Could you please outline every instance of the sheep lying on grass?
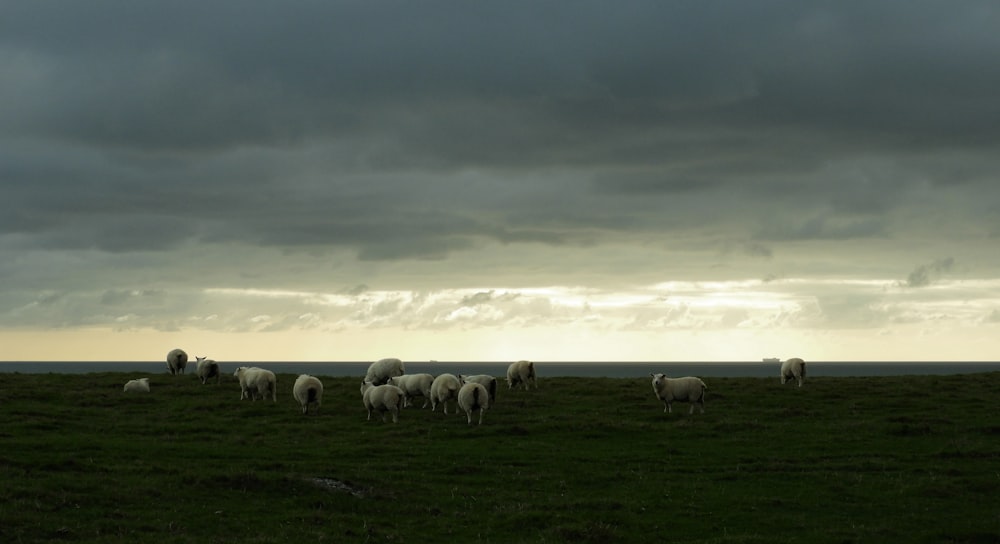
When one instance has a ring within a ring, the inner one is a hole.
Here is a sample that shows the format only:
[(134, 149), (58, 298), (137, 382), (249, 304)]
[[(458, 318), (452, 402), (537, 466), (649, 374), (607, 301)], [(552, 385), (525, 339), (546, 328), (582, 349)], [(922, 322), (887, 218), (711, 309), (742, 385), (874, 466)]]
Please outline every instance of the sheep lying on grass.
[(486, 374), (482, 374), (478, 375), (472, 375), (468, 376), (464, 375), (459, 375), (459, 379), (462, 384), (473, 383), (477, 383), (483, 385), (489, 393), (489, 403), (491, 407), (495, 404), (497, 388), (497, 379), (493, 376)]
[(459, 391), (461, 387), (461, 383), (455, 375), (448, 373), (443, 373), (435, 378), (432, 384), (431, 391), (431, 403), (432, 411), (435, 411), (438, 404), (442, 404), (444, 413), (447, 414), (447, 401), (452, 400), (457, 401)]
[(221, 377), (220, 369), (218, 363), (214, 360), (196, 356), (197, 364), (196, 369), (196, 373), (202, 384), (206, 384), (208, 380), (214, 377), (217, 384), (220, 383)]
[(783, 362), (780, 370), (781, 384), (783, 385), (788, 381), (793, 379), (797, 380), (798, 387), (802, 386), (806, 374), (805, 363), (801, 358), (790, 358)]
[(431, 388), (434, 378), (431, 374), (425, 373), (417, 374), (406, 374), (390, 377), (387, 383), (398, 387), (404, 392), (405, 398), (404, 407), (412, 404), (412, 400), (416, 397), (424, 397), (424, 402), (421, 408), (426, 408), (430, 401)]
[(166, 360), (167, 367), (172, 375), (183, 374), (188, 360), (188, 354), (180, 348), (171, 350), (167, 355)]
[(256, 367), (244, 367), (236, 368), (234, 375), (238, 380), (241, 388), (241, 399), (250, 398), (255, 401), (258, 397), (265, 400), (269, 394), (273, 401), (276, 402), (276, 377), (274, 373), (268, 370)]
[(318, 378), (307, 374), (303, 374), (298, 376), (293, 386), (293, 396), (301, 405), (303, 414), (308, 414), (308, 410), (310, 403), (315, 405), (315, 413), (318, 413), (321, 404), (324, 387), (322, 383)]
[(390, 377), (403, 375), (405, 372), (405, 365), (399, 358), (384, 358), (372, 363), (369, 366), (364, 380), (370, 382), (374, 385), (379, 385), (386, 384)]
[(702, 380), (696, 377), (669, 378), (660, 372), (656, 374), (649, 374), (653, 377), (652, 384), (655, 395), (665, 404), (664, 413), (672, 413), (671, 402), (677, 401), (690, 403), (689, 414), (693, 414), (696, 403), (700, 408), (701, 412), (704, 413), (704, 401), (706, 386)]
[(393, 422), (398, 424), (398, 417), (405, 398), (404, 392), (399, 387), (387, 384), (379, 385), (375, 385), (368, 381), (364, 381), (361, 386), (361, 390), (363, 403), (368, 413), (367, 419), (370, 421), (373, 412), (378, 411), (381, 415), (382, 422), (386, 422), (386, 412), (391, 413)]
[(537, 388), (535, 368), (533, 362), (522, 360), (511, 364), (508, 368), (507, 373), (507, 377), (508, 389), (512, 389), (518, 385), (523, 385), (524, 389), (529, 390), (531, 385)]
[(479, 412), (479, 418), (478, 425), (482, 424), (485, 411), (489, 408), (490, 403), (489, 394), (486, 388), (481, 383), (469, 382), (463, 385), (459, 391), (458, 396), (458, 404), (460, 408), (466, 412), (468, 425), (472, 423), (472, 415), (477, 409)]
[(125, 392), (150, 392), (149, 378), (132, 379), (125, 383), (123, 390)]

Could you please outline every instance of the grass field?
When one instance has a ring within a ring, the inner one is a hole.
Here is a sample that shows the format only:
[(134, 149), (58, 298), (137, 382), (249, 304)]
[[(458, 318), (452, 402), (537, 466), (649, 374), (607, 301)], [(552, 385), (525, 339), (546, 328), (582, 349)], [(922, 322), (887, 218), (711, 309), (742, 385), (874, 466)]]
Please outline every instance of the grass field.
[(505, 384), (482, 426), (468, 426), (463, 416), (407, 407), (397, 424), (367, 421), (356, 379), (322, 377), (327, 389), (320, 415), (303, 416), (291, 395), (292, 375), (278, 375), (278, 403), (241, 401), (232, 376), (219, 385), (201, 385), (195, 377), (151, 374), (151, 394), (123, 394), (123, 382), (143, 374), (3, 374), (0, 389), (0, 542), (464, 542), (676, 542), (680, 543), (889, 542), (1000, 542), (1000, 374), (811, 379), (802, 389), (761, 378), (708, 378), (707, 414), (687, 415), (687, 404), (675, 404), (673, 414), (664, 414), (646, 376), (629, 379), (546, 377), (541, 366), (538, 391), (507, 391)]

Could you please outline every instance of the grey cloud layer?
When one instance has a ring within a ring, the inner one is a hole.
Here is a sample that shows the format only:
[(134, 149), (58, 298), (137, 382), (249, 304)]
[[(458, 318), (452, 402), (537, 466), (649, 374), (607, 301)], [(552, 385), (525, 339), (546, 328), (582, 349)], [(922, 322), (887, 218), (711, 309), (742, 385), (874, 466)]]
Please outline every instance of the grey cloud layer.
[[(0, 242), (5, 251), (72, 250), (113, 262), (138, 254), (123, 270), (171, 260), (147, 255), (207, 246), (217, 248), (205, 263), (221, 268), (240, 247), (303, 251), (349, 251), (362, 262), (453, 259), (448, 268), (461, 268), (461, 256), (483, 248), (533, 246), (601, 250), (565, 263), (574, 270), (594, 265), (608, 249), (626, 243), (677, 264), (667, 251), (707, 254), (701, 267), (718, 266), (719, 254), (773, 262), (788, 254), (789, 243), (821, 242), (808, 256), (860, 251), (887, 261), (882, 272), (902, 280), (921, 263), (964, 255), (929, 245), (906, 258), (855, 244), (895, 242), (900, 253), (926, 239), (982, 243), (1000, 235), (1000, 186), (996, 185), (1000, 75), (1000, 9), (991, 2), (880, 1), (825, 3), (782, 1), (689, 3), (523, 2), (463, 5), (440, 2), (329, 2), (325, 3), (159, 2), (153, 4), (6, 2), (0, 10)], [(244, 273), (262, 258), (255, 256), (230, 260)], [(8, 278), (32, 276), (30, 270), (7, 264)], [(525, 264), (497, 258), (494, 269), (515, 270)], [(778, 265), (757, 275), (788, 273)]]

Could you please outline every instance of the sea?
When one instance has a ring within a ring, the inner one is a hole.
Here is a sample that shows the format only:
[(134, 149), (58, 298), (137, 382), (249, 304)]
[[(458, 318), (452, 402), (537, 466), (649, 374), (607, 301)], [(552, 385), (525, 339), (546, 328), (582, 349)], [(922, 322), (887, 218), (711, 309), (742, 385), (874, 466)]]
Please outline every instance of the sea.
[[(536, 361), (536, 372), (539, 377), (589, 377), (634, 378), (661, 372), (671, 376), (696, 375), (702, 377), (770, 377), (778, 374), (778, 363), (761, 361), (733, 362), (592, 362)], [(868, 362), (808, 361), (807, 366), (809, 378), (828, 376), (840, 377), (967, 374), (1000, 371), (1000, 361), (884, 362)], [(59, 361), (29, 362), (9, 361), (0, 363), (0, 373), (71, 374), (114, 372), (127, 373), (167, 373), (165, 362), (139, 361), (96, 362), (84, 361)], [(224, 372), (231, 372), (240, 366), (261, 366), (277, 373), (298, 374), (306, 373), (319, 376), (342, 377), (363, 377), (371, 361), (349, 361), (317, 362), (218, 361)], [(504, 377), (509, 362), (405, 361), (407, 373), (420, 373), (487, 374)], [(188, 372), (193, 373), (194, 365), (189, 361)]]

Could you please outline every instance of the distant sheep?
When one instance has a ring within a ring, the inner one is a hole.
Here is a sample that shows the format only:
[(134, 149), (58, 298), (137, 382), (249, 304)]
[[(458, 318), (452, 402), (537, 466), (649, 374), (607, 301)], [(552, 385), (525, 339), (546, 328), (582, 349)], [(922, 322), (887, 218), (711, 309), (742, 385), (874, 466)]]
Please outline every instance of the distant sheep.
[(196, 369), (196, 373), (202, 384), (206, 384), (208, 380), (214, 377), (217, 384), (220, 383), (221, 377), (220, 369), (218, 363), (214, 360), (196, 356), (197, 364)]
[(537, 388), (535, 367), (533, 362), (522, 360), (511, 364), (508, 368), (507, 373), (508, 390), (522, 384), (526, 391), (532, 386)]
[(447, 414), (447, 401), (452, 400), (458, 401), (458, 393), (461, 387), (461, 382), (454, 374), (445, 373), (436, 377), (433, 382), (431, 388), (431, 403), (432, 411), (436, 410), (437, 404), (442, 404), (444, 413)]
[(388, 384), (394, 385), (400, 388), (404, 393), (405, 397), (404, 406), (408, 406), (412, 404), (412, 400), (417, 397), (424, 397), (424, 402), (421, 408), (426, 408), (430, 401), (431, 389), (434, 378), (431, 374), (422, 373), (416, 374), (405, 374), (389, 378)]
[(364, 380), (370, 382), (374, 385), (382, 385), (387, 383), (390, 377), (403, 375), (405, 372), (405, 365), (399, 358), (384, 358), (372, 363), (368, 369)]
[(166, 360), (167, 367), (172, 375), (180, 374), (184, 374), (185, 368), (188, 361), (188, 354), (180, 348), (171, 350), (167, 355)]
[(805, 362), (800, 358), (790, 358), (782, 363), (780, 369), (781, 384), (783, 385), (788, 381), (793, 379), (797, 380), (798, 387), (802, 386), (806, 373)]
[(234, 375), (239, 381), (241, 389), (241, 399), (250, 398), (255, 401), (258, 398), (266, 399), (269, 394), (276, 403), (276, 377), (274, 373), (268, 370), (256, 367), (240, 367), (235, 370)]
[(486, 374), (481, 374), (479, 375), (472, 375), (468, 376), (464, 375), (459, 375), (459, 378), (462, 384), (471, 383), (479, 383), (485, 387), (489, 394), (489, 398), (490, 408), (496, 403), (497, 384), (497, 380), (494, 376)]
[(308, 374), (303, 374), (298, 376), (293, 386), (293, 396), (301, 405), (303, 414), (308, 414), (308, 409), (311, 403), (315, 405), (315, 413), (318, 413), (322, 400), (324, 388), (323, 383), (317, 378)]
[(482, 424), (485, 411), (489, 408), (490, 404), (489, 394), (486, 388), (482, 384), (473, 382), (466, 382), (460, 389), (458, 395), (458, 406), (466, 412), (468, 425), (472, 423), (472, 415), (477, 409), (479, 412), (479, 418), (478, 425)]
[(398, 423), (399, 412), (402, 409), (405, 396), (403, 392), (399, 387), (387, 384), (379, 385), (375, 385), (368, 381), (364, 381), (361, 386), (361, 390), (363, 403), (368, 413), (367, 419), (370, 421), (373, 412), (380, 412), (382, 421), (386, 422), (386, 413), (391, 413), (393, 423)]
[(150, 392), (149, 378), (132, 379), (124, 384), (123, 392), (143, 392), (147, 393)]
[(663, 373), (652, 374), (652, 386), (657, 398), (664, 402), (664, 413), (672, 413), (671, 402), (677, 401), (690, 403), (689, 414), (693, 414), (696, 404), (700, 407), (701, 413), (705, 412), (704, 405), (705, 391), (707, 387), (703, 381), (696, 377), (668, 378)]

